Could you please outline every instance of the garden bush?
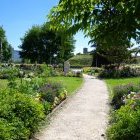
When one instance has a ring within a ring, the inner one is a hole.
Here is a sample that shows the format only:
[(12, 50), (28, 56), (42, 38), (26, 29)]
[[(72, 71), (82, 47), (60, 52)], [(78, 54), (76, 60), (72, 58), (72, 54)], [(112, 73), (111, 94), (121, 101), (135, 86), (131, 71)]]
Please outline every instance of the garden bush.
[(17, 67), (11, 66), (13, 67), (9, 66), (2, 68), (1, 69), (0, 74), (3, 73), (7, 75), (8, 81), (8, 85), (6, 90), (0, 90), (0, 140), (28, 140), (31, 135), (37, 130), (40, 123), (44, 118), (46, 114), (50, 113), (54, 108), (66, 98), (67, 94), (66, 90), (63, 87), (60, 83), (50, 82), (47, 81), (47, 77), (52, 76), (56, 76), (56, 73), (52, 67), (48, 67), (47, 65), (42, 65), (37, 68), (37, 72), (33, 67), (32, 71), (30, 68), (32, 68), (30, 64), (29, 68), (28, 66), (22, 69)]
[(101, 73), (102, 69), (103, 68), (93, 67), (84, 67), (83, 70), (83, 72), (90, 75), (94, 75), (96, 73)]
[(54, 108), (61, 102), (66, 98), (67, 94), (67, 92), (60, 83), (53, 82), (49, 82), (45, 84), (41, 87), (40, 86), (39, 93), (39, 100), (42, 101), (43, 104), (45, 109), (46, 114), (47, 114), (53, 110), (53, 108)]
[(10, 120), (12, 121), (7, 121), (6, 119), (0, 118), (0, 139), (3, 140), (28, 140), (29, 138), (30, 133), (29, 130), (24, 127), (24, 123), (20, 120), (18, 118), (14, 118)]
[(9, 90), (4, 90), (6, 91), (0, 91), (0, 131), (1, 129), (0, 138), (2, 140), (24, 140), (28, 139), (31, 134), (37, 130), (39, 124), (44, 118), (44, 109), (41, 103), (40, 103), (33, 98), (15, 91), (11, 93)]
[(129, 67), (120, 67), (119, 69), (114, 66), (106, 67), (108, 66), (106, 66), (103, 71), (100, 72), (99, 77), (102, 78), (122, 78), (131, 77), (135, 77), (140, 76), (140, 72), (137, 70), (133, 68)]
[(83, 75), (83, 74), (82, 70), (76, 70), (78, 71), (72, 70), (68, 72), (65, 76), (70, 77), (82, 77)]
[(46, 83), (47, 79), (45, 78), (41, 78), (35, 77), (37, 78), (24, 78), (20, 80), (22, 80), (20, 84), (19, 83), (17, 87), (15, 87), (16, 90), (24, 94), (26, 94), (32, 96), (36, 96), (38, 93), (39, 88), (45, 83)]
[(48, 102), (53, 103), (55, 99), (55, 97), (59, 97), (60, 93), (62, 93), (64, 90), (63, 86), (59, 83), (53, 82), (49, 82), (47, 83), (40, 88), (39, 91), (41, 95), (40, 96), (41, 100), (44, 100)]
[(40, 68), (40, 71), (37, 72), (41, 75), (40, 76), (44, 77), (57, 76), (58, 74), (52, 66), (48, 66), (44, 64), (42, 64)]
[(46, 78), (39, 78), (37, 77), (32, 79), (30, 78), (24, 78), (22, 81), (22, 83), (15, 87), (14, 88), (10, 86), (11, 93), (12, 92), (17, 91), (23, 94), (25, 94), (31, 97), (33, 97), (37, 100), (41, 102), (44, 106), (45, 110), (45, 113), (48, 114), (52, 109), (66, 98), (66, 93), (67, 93), (65, 89), (64, 89), (62, 84), (60, 83), (48, 81), (47, 80)]
[(107, 139), (110, 140), (139, 140), (140, 138), (140, 84), (135, 85), (133, 84), (128, 84), (126, 85), (116, 86), (113, 91), (112, 102), (112, 104), (115, 110), (112, 110), (110, 122), (110, 125), (107, 130)]
[(18, 69), (14, 67), (10, 67), (6, 66), (8, 67), (1, 67), (0, 72), (0, 79), (8, 79), (12, 76), (17, 77), (19, 73), (19, 69)]
[(41, 68), (42, 64), (16, 64), (15, 67), (16, 67), (23, 70), (31, 70), (32, 71), (37, 70)]
[(131, 94), (131, 92), (136, 92), (140, 91), (140, 84), (136, 85), (132, 84), (128, 84), (126, 85), (122, 85), (114, 87), (113, 91), (113, 95), (112, 99), (111, 104), (114, 108), (115, 109), (119, 109), (123, 104), (124, 106), (124, 98), (129, 94)]
[(140, 99), (136, 101), (132, 100), (130, 100), (130, 101), (127, 105), (123, 106), (113, 114), (111, 122), (112, 123), (110, 127), (108, 128), (107, 133), (108, 140), (139, 140), (140, 138)]

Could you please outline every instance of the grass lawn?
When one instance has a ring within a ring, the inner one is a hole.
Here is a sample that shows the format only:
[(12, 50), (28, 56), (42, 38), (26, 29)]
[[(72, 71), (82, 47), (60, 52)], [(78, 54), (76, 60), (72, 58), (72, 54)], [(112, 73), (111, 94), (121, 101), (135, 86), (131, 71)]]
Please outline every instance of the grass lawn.
[[(67, 90), (68, 91), (68, 95), (72, 95), (74, 92), (76, 90), (82, 85), (83, 81), (83, 79), (82, 78), (72, 77), (49, 77), (48, 79), (52, 81), (58, 82), (62, 83)], [(0, 88), (4, 89), (5, 87), (6, 89), (7, 85), (8, 81), (6, 80), (4, 80), (0, 79)], [(18, 82), (20, 81), (18, 80), (17, 80)]]
[(112, 90), (114, 86), (127, 84), (130, 83), (134, 83), (135, 84), (140, 83), (140, 77), (136, 77), (134, 78), (129, 78), (115, 79), (107, 79), (104, 81), (108, 84), (107, 85), (109, 88), (110, 89)]
[(68, 91), (68, 95), (72, 95), (76, 89), (77, 90), (79, 87), (80, 89), (81, 84), (82, 86), (83, 80), (82, 78), (72, 77), (50, 77), (49, 80), (59, 82), (61, 82), (67, 90)]

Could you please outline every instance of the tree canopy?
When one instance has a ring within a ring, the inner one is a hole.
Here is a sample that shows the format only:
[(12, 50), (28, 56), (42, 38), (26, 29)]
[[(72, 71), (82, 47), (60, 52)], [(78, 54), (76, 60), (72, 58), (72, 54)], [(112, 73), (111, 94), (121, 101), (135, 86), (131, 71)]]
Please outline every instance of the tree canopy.
[(6, 37), (5, 32), (2, 26), (0, 26), (0, 61), (2, 62), (6, 62), (11, 59), (12, 53), (12, 48), (10, 44), (8, 42)]
[[(75, 0), (77, 1), (71, 0), (60, 0), (58, 6), (53, 8), (52, 9), (48, 17), (49, 17), (50, 22), (57, 24), (57, 28), (61, 27), (63, 25), (64, 27), (67, 26), (69, 27), (69, 32), (74, 33), (75, 33), (80, 30), (84, 31), (85, 35), (89, 36), (91, 39), (90, 43), (95, 44), (98, 46), (102, 47), (105, 51), (109, 50), (110, 54), (109, 55), (111, 54), (113, 50), (119, 50), (119, 52), (124, 51), (128, 51), (129, 48), (131, 48), (131, 39), (134, 39), (138, 44), (139, 42), (140, 36), (140, 11), (139, 9), (140, 5), (140, 1), (138, 0), (108, 0), (110, 1), (104, 0)], [(119, 57), (119, 53), (115, 56)], [(126, 57), (128, 57), (127, 54)], [(122, 59), (123, 61), (123, 56)]]
[(44, 63), (42, 62), (44, 62), (48, 64), (55, 63), (57, 61), (61, 62), (59, 61), (67, 60), (71, 55), (74, 49), (74, 44), (75, 42), (72, 36), (68, 37), (69, 36), (64, 36), (64, 31), (58, 31), (50, 30), (49, 28), (49, 24), (47, 23), (41, 26), (33, 26), (25, 35), (21, 40), (22, 41), (22, 45), (19, 47), (23, 50), (20, 53), (21, 57), (24, 59), (28, 59), (32, 62)]

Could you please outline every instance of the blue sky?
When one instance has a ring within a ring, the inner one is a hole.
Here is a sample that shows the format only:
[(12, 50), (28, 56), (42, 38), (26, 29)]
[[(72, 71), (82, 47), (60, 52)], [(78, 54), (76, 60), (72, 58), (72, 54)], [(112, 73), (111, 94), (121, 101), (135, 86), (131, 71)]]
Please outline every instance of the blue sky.
[[(57, 4), (59, 0), (0, 0), (1, 4), (0, 9), (0, 26), (1, 24), (6, 32), (6, 35), (9, 43), (16, 49), (18, 49), (18, 47), (21, 43), (19, 39), (23, 37), (26, 31), (34, 25), (40, 25), (44, 23), (47, 19), (47, 15), (52, 7), (56, 5), (58, 5)], [(89, 38), (84, 38), (84, 35), (80, 32), (75, 35), (76, 43), (75, 47), (76, 45), (75, 53), (82, 52), (83, 48), (83, 47), (87, 47), (91, 50), (90, 46), (89, 48), (88, 45)]]

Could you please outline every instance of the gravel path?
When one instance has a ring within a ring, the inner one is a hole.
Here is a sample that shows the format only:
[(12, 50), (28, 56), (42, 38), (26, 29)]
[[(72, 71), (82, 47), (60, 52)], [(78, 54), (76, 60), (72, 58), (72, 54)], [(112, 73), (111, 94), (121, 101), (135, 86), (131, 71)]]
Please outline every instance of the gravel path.
[(51, 121), (50, 125), (41, 132), (36, 138), (40, 140), (101, 140), (105, 139), (104, 137), (106, 126), (107, 128), (107, 118), (109, 108), (108, 105), (108, 93), (107, 88), (104, 82), (100, 80), (96, 79), (95, 79), (91, 76), (84, 75), (85, 82), (82, 88), (70, 99), (67, 102), (59, 112), (55, 115)]

